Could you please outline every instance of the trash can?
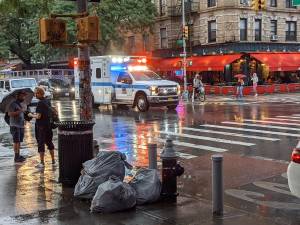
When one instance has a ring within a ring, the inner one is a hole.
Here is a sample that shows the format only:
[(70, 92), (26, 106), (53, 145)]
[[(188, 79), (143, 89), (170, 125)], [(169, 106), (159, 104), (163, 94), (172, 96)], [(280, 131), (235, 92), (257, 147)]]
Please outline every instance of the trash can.
[(93, 158), (93, 128), (94, 122), (74, 121), (64, 121), (56, 123), (58, 127), (58, 147), (59, 169), (59, 182), (64, 186), (70, 187), (74, 187), (78, 180), (82, 167), (82, 163)]

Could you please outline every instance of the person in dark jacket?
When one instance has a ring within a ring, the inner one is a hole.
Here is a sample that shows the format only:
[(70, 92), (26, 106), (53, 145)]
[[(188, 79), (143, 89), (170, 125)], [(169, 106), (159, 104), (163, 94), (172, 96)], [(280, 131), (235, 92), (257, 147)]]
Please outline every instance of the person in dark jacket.
[(52, 139), (53, 139), (53, 134), (51, 124), (51, 102), (47, 99), (45, 97), (45, 92), (43, 88), (41, 87), (37, 87), (35, 91), (35, 95), (38, 100), (39, 98), (39, 101), (36, 108), (36, 113), (34, 114), (29, 114), (30, 117), (36, 118), (35, 129), (35, 134), (38, 145), (38, 151), (40, 155), (40, 163), (35, 167), (40, 168), (44, 168), (45, 162), (44, 163), (45, 147), (46, 144), (48, 148), (51, 156), (53, 166), (55, 163), (54, 149), (55, 149)]

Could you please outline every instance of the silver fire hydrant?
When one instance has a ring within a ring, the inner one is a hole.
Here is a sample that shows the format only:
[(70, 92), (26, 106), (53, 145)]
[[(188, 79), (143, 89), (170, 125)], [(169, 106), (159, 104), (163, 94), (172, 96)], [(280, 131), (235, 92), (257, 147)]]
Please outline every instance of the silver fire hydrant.
[(176, 202), (178, 194), (177, 191), (177, 177), (182, 175), (184, 172), (184, 168), (177, 163), (178, 156), (177, 156), (175, 151), (173, 147), (173, 141), (168, 139), (165, 144), (165, 146), (161, 154), (162, 166), (162, 189), (161, 196), (163, 200), (172, 202)]

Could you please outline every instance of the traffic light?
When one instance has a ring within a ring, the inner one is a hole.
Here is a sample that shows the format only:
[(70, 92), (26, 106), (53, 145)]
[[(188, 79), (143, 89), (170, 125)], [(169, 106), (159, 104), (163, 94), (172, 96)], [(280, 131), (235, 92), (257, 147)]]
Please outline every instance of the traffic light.
[(265, 10), (266, 8), (266, 0), (252, 0), (251, 4), (251, 8), (256, 11)]
[(85, 43), (91, 43), (99, 41), (100, 37), (99, 26), (99, 17), (97, 16), (88, 16), (86, 17), (80, 18), (76, 20), (77, 26), (77, 38), (78, 42)]
[(66, 21), (61, 19), (51, 18), (41, 18), (39, 21), (39, 30), (40, 42), (43, 44), (48, 44), (63, 43), (67, 41)]
[(184, 26), (183, 31), (183, 37), (184, 39), (188, 39), (189, 35), (189, 28), (186, 24), (186, 26)]

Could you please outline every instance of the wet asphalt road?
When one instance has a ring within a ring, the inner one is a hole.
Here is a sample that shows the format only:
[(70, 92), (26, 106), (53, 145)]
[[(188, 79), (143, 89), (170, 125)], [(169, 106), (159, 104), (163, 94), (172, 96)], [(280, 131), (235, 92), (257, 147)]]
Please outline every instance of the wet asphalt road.
[[(197, 199), (211, 200), (211, 155), (220, 153), (224, 155), (224, 172), (225, 204), (230, 207), (270, 219), (277, 224), (300, 224), (300, 200), (291, 195), (287, 186), (286, 171), (289, 162), (292, 149), (297, 143), (300, 136), (300, 94), (289, 95), (261, 96), (256, 99), (251, 97), (241, 101), (229, 98), (211, 97), (204, 103), (197, 102), (193, 104), (181, 102), (175, 111), (169, 111), (164, 108), (152, 108), (148, 113), (141, 113), (133, 109), (102, 107), (94, 110), (96, 124), (94, 128), (94, 138), (100, 143), (100, 149), (117, 150), (126, 153), (129, 161), (136, 166), (147, 166), (148, 161), (147, 152), (147, 143), (157, 143), (159, 151), (162, 150), (164, 142), (168, 138), (172, 139), (180, 156), (179, 160), (185, 167), (185, 174), (179, 179), (178, 188), (182, 196), (190, 196)], [(52, 103), (58, 108), (61, 120), (79, 120), (78, 105), (76, 101), (61, 100)], [(4, 169), (11, 165), (6, 161), (13, 155), (6, 150), (11, 148), (11, 139), (7, 129), (2, 120), (0, 131), (0, 154), (2, 163), (0, 167)], [(22, 151), (29, 155), (36, 155), (36, 146), (32, 126), (27, 124), (25, 142)], [(49, 171), (46, 175), (47, 179), (52, 180), (57, 176), (57, 171)], [(52, 204), (46, 207), (48, 209), (55, 208), (58, 204), (51, 201)], [(60, 186), (55, 186), (51, 190), (61, 191)], [(30, 177), (26, 184), (30, 184)], [(24, 210), (23, 213), (32, 213)]]

